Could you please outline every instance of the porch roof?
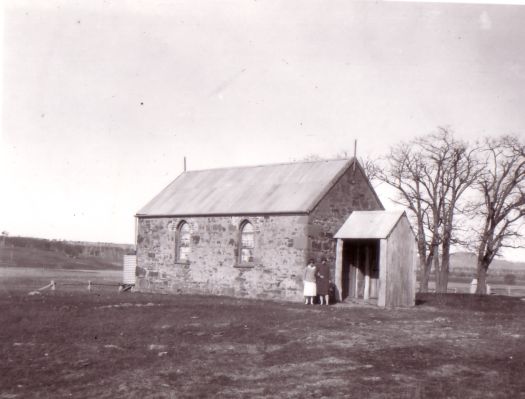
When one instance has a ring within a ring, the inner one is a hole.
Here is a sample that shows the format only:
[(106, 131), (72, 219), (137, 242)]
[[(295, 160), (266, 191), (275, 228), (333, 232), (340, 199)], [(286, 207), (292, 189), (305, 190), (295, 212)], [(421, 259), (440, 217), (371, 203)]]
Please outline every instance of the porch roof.
[(334, 238), (343, 239), (383, 239), (388, 237), (400, 219), (405, 213), (404, 211), (354, 211), (347, 219), (334, 236)]

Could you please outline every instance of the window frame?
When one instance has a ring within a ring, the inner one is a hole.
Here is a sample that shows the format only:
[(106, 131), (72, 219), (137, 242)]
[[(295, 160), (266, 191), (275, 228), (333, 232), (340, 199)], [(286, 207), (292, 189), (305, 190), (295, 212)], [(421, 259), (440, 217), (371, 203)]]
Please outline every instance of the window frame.
[[(185, 220), (183, 220), (178, 223), (176, 230), (175, 243), (175, 263), (189, 264), (189, 260), (188, 256), (191, 252), (191, 225)], [(183, 245), (183, 229), (187, 227), (187, 231), (184, 232), (184, 235), (188, 234), (187, 245)], [(186, 254), (185, 258), (180, 257), (182, 253), (181, 250), (183, 248), (188, 248)]]
[[(255, 264), (255, 259), (254, 254), (256, 246), (255, 243), (255, 236), (256, 232), (255, 229), (254, 224), (247, 219), (244, 219), (239, 226), (238, 249), (237, 266), (244, 267), (253, 267)], [(245, 246), (244, 243), (243, 237), (246, 234), (251, 235), (251, 246)], [(245, 260), (243, 256), (243, 250), (245, 249), (251, 250), (251, 260)], [(248, 226), (251, 228), (251, 232), (245, 232), (245, 230)]]

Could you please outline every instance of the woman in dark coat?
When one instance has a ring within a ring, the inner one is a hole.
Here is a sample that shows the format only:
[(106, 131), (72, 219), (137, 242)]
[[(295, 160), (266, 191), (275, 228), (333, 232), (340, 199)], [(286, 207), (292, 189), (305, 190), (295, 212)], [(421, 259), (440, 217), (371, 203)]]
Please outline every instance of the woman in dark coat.
[(317, 295), (319, 296), (320, 304), (323, 305), (323, 304), (328, 305), (329, 303), (330, 274), (329, 267), (327, 263), (326, 258), (323, 258), (320, 265), (318, 266), (316, 275), (316, 279)]

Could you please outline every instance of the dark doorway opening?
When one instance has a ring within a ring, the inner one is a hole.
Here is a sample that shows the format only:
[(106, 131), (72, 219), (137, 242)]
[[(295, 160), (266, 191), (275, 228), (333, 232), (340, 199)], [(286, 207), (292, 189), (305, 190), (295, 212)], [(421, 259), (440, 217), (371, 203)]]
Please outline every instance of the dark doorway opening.
[(377, 299), (379, 287), (379, 240), (343, 240), (343, 246), (342, 269), (342, 289), (341, 296), (343, 301), (348, 298), (368, 300), (371, 299)]

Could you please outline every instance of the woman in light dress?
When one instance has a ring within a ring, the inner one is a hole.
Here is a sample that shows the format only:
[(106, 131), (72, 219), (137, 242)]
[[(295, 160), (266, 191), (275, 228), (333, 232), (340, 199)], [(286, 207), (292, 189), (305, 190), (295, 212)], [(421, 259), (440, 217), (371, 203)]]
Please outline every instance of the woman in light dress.
[(304, 290), (305, 304), (314, 305), (314, 299), (317, 295), (316, 282), (317, 267), (315, 265), (313, 259), (310, 259), (305, 269), (303, 278), (304, 286)]

